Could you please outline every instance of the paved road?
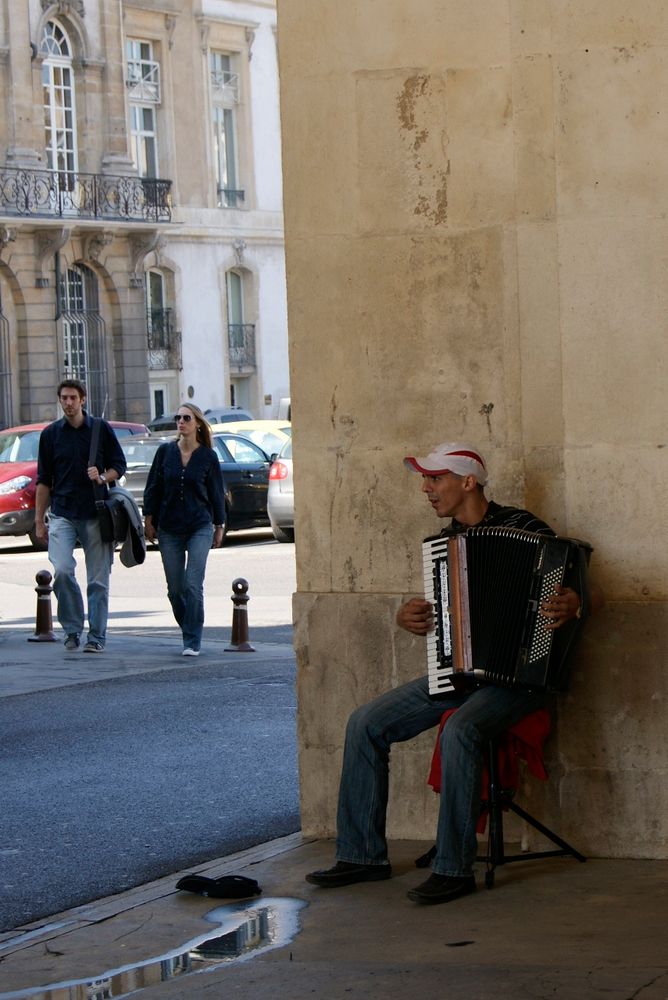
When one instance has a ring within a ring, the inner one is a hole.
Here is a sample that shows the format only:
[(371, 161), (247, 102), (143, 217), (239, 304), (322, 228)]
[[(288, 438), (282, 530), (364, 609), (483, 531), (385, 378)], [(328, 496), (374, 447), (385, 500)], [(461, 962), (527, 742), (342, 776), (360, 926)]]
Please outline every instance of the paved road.
[[(20, 613), (29, 601), (35, 607), (34, 575), (45, 560), (40, 555), (15, 550), (0, 552), (0, 584), (9, 598), (3, 601), (0, 677), (11, 691), (12, 674), (24, 693), (0, 697), (0, 784), (3, 790), (0, 823), (0, 928), (13, 927), (299, 829), (295, 725), (294, 661), (288, 612), (294, 580), (294, 548), (254, 538), (247, 544), (212, 554), (207, 586), (221, 596), (242, 563), (256, 590), (248, 611), (256, 654), (224, 654), (231, 628), (207, 626), (203, 656), (184, 667), (178, 634), (165, 609), (164, 582), (156, 553), (147, 569), (115, 571), (112, 595), (112, 625), (102, 678), (102, 658), (64, 653), (61, 644), (26, 643), (30, 616)], [(209, 619), (232, 621), (228, 589), (224, 608), (210, 601)]]

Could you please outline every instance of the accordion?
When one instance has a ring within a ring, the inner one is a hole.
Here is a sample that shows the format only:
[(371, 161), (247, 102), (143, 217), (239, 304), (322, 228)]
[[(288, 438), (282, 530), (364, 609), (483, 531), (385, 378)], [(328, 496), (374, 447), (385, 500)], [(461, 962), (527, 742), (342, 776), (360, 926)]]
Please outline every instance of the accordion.
[[(485, 683), (538, 690), (564, 690), (567, 684), (570, 655), (588, 607), (587, 568), (592, 549), (587, 543), (563, 537), (543, 535), (519, 529), (499, 527), (474, 527), (464, 531), (427, 538), (423, 543), (425, 597), (434, 607), (434, 630), (427, 637), (429, 694), (434, 697)], [(547, 620), (539, 607), (558, 585), (571, 586), (579, 593), (584, 614), (552, 631), (545, 627)]]

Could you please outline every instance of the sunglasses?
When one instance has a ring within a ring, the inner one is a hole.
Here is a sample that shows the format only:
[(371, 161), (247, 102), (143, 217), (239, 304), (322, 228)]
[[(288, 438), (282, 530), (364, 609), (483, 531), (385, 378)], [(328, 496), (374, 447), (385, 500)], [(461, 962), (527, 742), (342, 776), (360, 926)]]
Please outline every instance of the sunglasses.
[(180, 422), (184, 422), (188, 423), (191, 422), (193, 418), (192, 415), (176, 415), (175, 419), (177, 423)]

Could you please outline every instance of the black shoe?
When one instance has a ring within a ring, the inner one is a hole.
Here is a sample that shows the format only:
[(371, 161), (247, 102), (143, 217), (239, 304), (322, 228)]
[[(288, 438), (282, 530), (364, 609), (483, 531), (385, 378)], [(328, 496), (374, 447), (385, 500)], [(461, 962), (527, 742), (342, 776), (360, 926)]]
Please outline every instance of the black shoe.
[(322, 887), (340, 887), (363, 882), (385, 880), (391, 878), (392, 873), (390, 864), (372, 865), (357, 864), (339, 861), (332, 868), (324, 870), (317, 870), (305, 876), (307, 882)]
[(80, 643), (80, 638), (78, 633), (67, 634), (64, 644), (65, 651), (75, 651), (79, 649)]
[(85, 645), (83, 649), (83, 653), (94, 653), (99, 654), (104, 653), (105, 648), (99, 641), (89, 640)]
[(460, 876), (449, 876), (432, 873), (428, 879), (407, 893), (409, 899), (419, 903), (432, 904), (447, 902), (467, 894), (474, 892), (476, 888), (474, 875)]

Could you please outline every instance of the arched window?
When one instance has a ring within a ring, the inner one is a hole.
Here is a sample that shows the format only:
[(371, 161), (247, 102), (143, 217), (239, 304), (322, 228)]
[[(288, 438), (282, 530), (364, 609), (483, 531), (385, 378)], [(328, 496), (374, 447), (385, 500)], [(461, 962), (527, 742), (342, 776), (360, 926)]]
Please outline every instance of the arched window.
[(92, 413), (100, 416), (107, 402), (108, 382), (105, 341), (105, 325), (99, 309), (97, 280), (93, 270), (79, 263), (69, 268), (60, 276), (60, 316), (62, 324), (63, 373), (65, 377), (79, 378), (87, 385), (88, 410)]
[(77, 154), (76, 115), (74, 77), (72, 63), (72, 48), (65, 30), (55, 21), (48, 21), (44, 28), (39, 51), (43, 57), (42, 78), (46, 157), (49, 169), (63, 173), (74, 173), (78, 170)]

